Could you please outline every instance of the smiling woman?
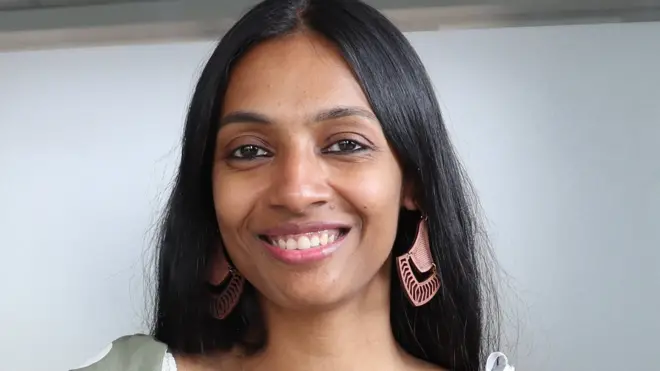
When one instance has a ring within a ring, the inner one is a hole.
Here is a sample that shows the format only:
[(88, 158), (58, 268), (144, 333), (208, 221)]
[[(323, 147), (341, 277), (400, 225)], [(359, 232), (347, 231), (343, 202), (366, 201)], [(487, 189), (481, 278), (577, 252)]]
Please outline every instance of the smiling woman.
[[(266, 0), (251, 10), (222, 39), (201, 75), (188, 113), (178, 177), (162, 222), (158, 261), (158, 282), (153, 337), (135, 336), (117, 340), (106, 357), (84, 370), (132, 369), (193, 371), (202, 370), (479, 370), (497, 346), (497, 307), (492, 283), (488, 247), (482, 241), (467, 181), (452, 149), (431, 84), (420, 60), (403, 35), (376, 10), (358, 1), (340, 0), (281, 1)], [(489, 369), (508, 370), (505, 356), (495, 352), (488, 365)]]

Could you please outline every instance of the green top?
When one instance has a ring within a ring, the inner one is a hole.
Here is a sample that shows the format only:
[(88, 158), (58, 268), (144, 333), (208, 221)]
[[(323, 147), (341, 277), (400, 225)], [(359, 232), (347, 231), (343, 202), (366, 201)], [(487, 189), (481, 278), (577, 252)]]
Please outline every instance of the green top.
[(103, 355), (101, 359), (90, 365), (75, 369), (70, 371), (162, 371), (163, 361), (167, 350), (167, 346), (149, 336), (140, 334), (122, 337), (112, 342), (107, 354)]

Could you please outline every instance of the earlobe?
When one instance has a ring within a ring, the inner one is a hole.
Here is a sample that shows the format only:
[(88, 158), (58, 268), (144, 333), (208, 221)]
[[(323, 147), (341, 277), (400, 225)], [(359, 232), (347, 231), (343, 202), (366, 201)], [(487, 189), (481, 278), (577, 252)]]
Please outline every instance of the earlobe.
[(416, 203), (412, 197), (404, 196), (402, 200), (402, 205), (406, 210), (413, 211), (418, 211), (417, 203)]
[(418, 211), (419, 209), (418, 205), (415, 198), (414, 185), (410, 182), (405, 182), (402, 189), (401, 206), (405, 209), (411, 211)]

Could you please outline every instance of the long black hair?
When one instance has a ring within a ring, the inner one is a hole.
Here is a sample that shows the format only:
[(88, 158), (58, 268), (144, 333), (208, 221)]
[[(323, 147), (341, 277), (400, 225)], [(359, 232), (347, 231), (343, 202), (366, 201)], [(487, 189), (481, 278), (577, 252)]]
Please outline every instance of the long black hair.
[[(431, 363), (454, 370), (478, 370), (497, 337), (498, 314), (489, 262), (489, 249), (483, 241), (470, 186), (450, 142), (430, 80), (421, 61), (403, 34), (377, 10), (357, 0), (266, 0), (253, 7), (224, 36), (203, 69), (190, 104), (183, 137), (181, 160), (174, 186), (160, 226), (156, 264), (157, 286), (153, 327), (153, 335), (175, 352), (202, 353), (239, 346), (255, 352), (265, 347), (265, 329), (257, 302), (255, 289), (248, 283), (237, 307), (225, 320), (215, 320), (210, 316), (211, 297), (207, 281), (211, 258), (221, 244), (212, 195), (211, 169), (220, 112), (232, 67), (250, 48), (263, 41), (296, 32), (313, 32), (334, 43), (354, 73), (404, 171), (404, 177), (415, 184), (417, 202), (428, 218), (431, 249), (442, 284), (440, 292), (426, 305), (415, 309), (405, 298), (398, 279), (393, 278), (391, 288), (391, 321), (394, 337), (407, 352)], [(409, 248), (418, 216), (402, 211), (392, 255), (401, 255)]]

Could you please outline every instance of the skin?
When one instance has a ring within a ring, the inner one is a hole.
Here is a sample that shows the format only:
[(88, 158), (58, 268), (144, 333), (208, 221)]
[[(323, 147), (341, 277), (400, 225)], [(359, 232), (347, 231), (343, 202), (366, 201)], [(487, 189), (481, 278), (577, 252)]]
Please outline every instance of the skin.
[[(268, 331), (268, 345), (262, 353), (248, 357), (236, 352), (192, 358), (178, 357), (179, 368), (184, 371), (209, 370), (418, 370), (438, 369), (406, 354), (393, 339), (389, 316), (390, 255), (396, 233), (400, 207), (414, 208), (414, 203), (405, 186), (402, 171), (363, 92), (348, 66), (333, 45), (317, 35), (302, 32), (260, 44), (243, 57), (232, 72), (221, 115), (223, 124), (218, 132), (213, 177), (213, 193), (218, 224), (228, 253), (236, 267), (259, 292)], [(343, 223), (351, 228), (340, 248), (326, 259), (311, 264), (289, 265), (274, 259), (257, 236), (265, 230), (286, 223), (302, 223), (310, 221)]]

